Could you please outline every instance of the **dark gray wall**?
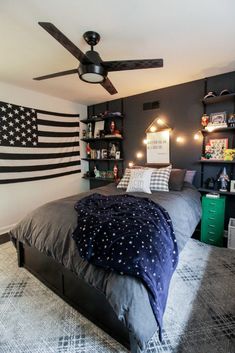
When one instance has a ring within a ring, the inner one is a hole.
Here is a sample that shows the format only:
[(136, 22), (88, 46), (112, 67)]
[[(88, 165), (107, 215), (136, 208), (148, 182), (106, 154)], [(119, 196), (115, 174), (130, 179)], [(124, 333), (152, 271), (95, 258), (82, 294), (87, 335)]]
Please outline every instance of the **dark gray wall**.
[[(173, 128), (170, 147), (171, 155), (171, 162), (174, 167), (193, 169), (197, 169), (196, 185), (199, 186), (200, 178), (200, 165), (198, 161), (201, 155), (202, 149), (201, 141), (195, 141), (193, 138), (194, 133), (201, 128), (200, 121), (203, 110), (203, 106), (201, 100), (205, 94), (204, 92), (205, 80), (202, 79), (157, 90), (140, 94), (109, 102), (103, 103), (88, 107), (88, 115), (101, 112), (107, 109), (114, 111), (123, 109), (125, 115), (124, 122), (124, 157), (127, 165), (129, 161), (136, 160), (136, 152), (140, 150), (144, 152), (146, 149), (142, 142), (145, 136), (145, 131), (148, 126), (158, 115), (163, 114), (166, 118), (167, 124)], [(235, 90), (235, 72), (209, 77), (207, 81), (207, 91), (213, 90), (219, 93), (222, 89), (226, 88), (234, 92)], [(208, 113), (213, 112), (226, 111), (230, 112), (234, 111), (233, 103), (220, 103), (220, 104), (208, 106)], [(143, 102), (160, 101), (160, 109), (148, 110), (143, 111)], [(180, 135), (185, 137), (185, 144), (176, 143), (176, 137)], [(145, 157), (140, 163), (142, 164), (146, 162)], [(213, 170), (213, 174), (218, 171), (219, 165), (216, 170)], [(208, 174), (210, 174), (210, 168), (208, 165)]]

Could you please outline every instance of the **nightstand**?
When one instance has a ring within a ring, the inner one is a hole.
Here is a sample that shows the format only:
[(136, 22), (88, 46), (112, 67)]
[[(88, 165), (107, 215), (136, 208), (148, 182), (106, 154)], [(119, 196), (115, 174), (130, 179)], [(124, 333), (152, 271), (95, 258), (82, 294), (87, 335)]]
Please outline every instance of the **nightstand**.
[(219, 198), (209, 198), (203, 195), (202, 200), (202, 209), (201, 232), (201, 241), (209, 244), (219, 246), (223, 246), (224, 225), (225, 209), (225, 205), (226, 197), (222, 196)]

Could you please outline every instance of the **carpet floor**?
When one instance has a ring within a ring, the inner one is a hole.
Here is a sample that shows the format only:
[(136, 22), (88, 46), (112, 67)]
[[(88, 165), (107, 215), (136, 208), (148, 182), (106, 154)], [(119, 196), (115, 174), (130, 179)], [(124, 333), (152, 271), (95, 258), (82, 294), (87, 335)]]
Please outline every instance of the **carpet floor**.
[[(181, 254), (179, 264), (171, 282), (167, 308), (164, 317), (163, 343), (159, 342), (156, 335), (148, 344), (147, 353), (235, 353), (235, 251), (206, 245), (194, 240), (190, 240)], [(94, 325), (47, 288), (26, 270), (17, 267), (16, 252), (12, 244), (9, 242), (0, 246), (0, 353), (126, 353), (127, 350)]]

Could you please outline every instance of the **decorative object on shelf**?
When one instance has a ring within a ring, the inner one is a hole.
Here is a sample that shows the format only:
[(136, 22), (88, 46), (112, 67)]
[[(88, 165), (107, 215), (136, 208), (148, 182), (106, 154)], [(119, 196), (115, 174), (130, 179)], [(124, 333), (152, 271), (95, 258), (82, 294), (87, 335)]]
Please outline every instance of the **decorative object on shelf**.
[(82, 137), (85, 138), (87, 137), (87, 132), (84, 128), (82, 131)]
[(99, 150), (96, 151), (97, 155), (96, 158), (99, 159), (101, 159), (101, 151)]
[(111, 135), (113, 135), (116, 128), (115, 122), (113, 119), (110, 124), (110, 131)]
[(228, 138), (220, 138), (216, 139), (209, 139), (209, 145), (210, 143), (212, 153), (211, 154), (211, 159), (222, 160), (224, 159), (224, 150), (228, 148)]
[(155, 132), (151, 132), (147, 133), (147, 163), (159, 163), (166, 164), (170, 163), (170, 150), (169, 146), (170, 134), (170, 129), (166, 129), (166, 130), (157, 131)]
[(212, 157), (212, 152), (213, 154), (212, 148), (210, 144), (211, 143), (207, 143), (205, 146), (205, 153), (203, 157), (202, 155), (202, 159), (211, 159)]
[(107, 159), (108, 157), (108, 153), (107, 149), (102, 149), (101, 152), (101, 159)]
[(108, 155), (110, 159), (115, 159), (116, 157), (117, 148), (116, 144), (112, 143), (110, 143), (109, 146), (109, 153)]
[(204, 97), (204, 99), (215, 97), (217, 96), (216, 92), (212, 91), (208, 92)]
[(223, 89), (220, 93), (219, 95), (221, 96), (226, 95), (228, 95), (232, 93), (227, 89)]
[(228, 186), (229, 180), (230, 180), (228, 175), (227, 172), (226, 167), (224, 167), (220, 175), (219, 176), (218, 180), (220, 183), (220, 188), (219, 190), (223, 192), (229, 191), (228, 190)]
[(87, 158), (91, 158), (91, 150), (90, 145), (91, 144), (87, 143), (86, 148), (86, 152)]
[(203, 114), (203, 116), (201, 118), (201, 125), (205, 128), (208, 124), (210, 119), (209, 115), (205, 114)]
[(116, 151), (115, 159), (119, 160), (121, 156), (120, 155), (120, 151)]
[(94, 136), (94, 137), (99, 138), (101, 133), (102, 130), (103, 132), (104, 128), (104, 121), (97, 121), (96, 123), (95, 121)]
[(114, 179), (117, 180), (118, 178), (118, 168), (117, 164), (114, 164), (113, 171)]
[(94, 173), (96, 178), (99, 178), (100, 176), (100, 172), (95, 165), (94, 169)]
[(91, 149), (90, 159), (91, 158), (92, 159), (96, 159), (97, 157), (97, 151), (95, 149)]
[(224, 160), (227, 161), (233, 161), (235, 158), (235, 149), (225, 149), (224, 152)]
[(89, 138), (93, 138), (92, 123), (88, 123), (87, 128), (88, 129), (87, 133), (87, 137)]
[(214, 190), (215, 190), (216, 182), (214, 178), (212, 177), (208, 178), (205, 182), (205, 185), (207, 189)]
[(234, 113), (230, 113), (232, 114), (229, 114), (228, 121), (228, 126), (231, 127), (235, 127), (235, 114)]
[(235, 193), (235, 180), (231, 180), (230, 183), (230, 192), (231, 192)]
[(214, 125), (218, 125), (222, 126), (224, 123), (224, 126), (227, 126), (227, 120), (226, 122), (227, 114), (226, 112), (219, 112), (217, 113), (211, 113), (210, 116), (210, 123)]

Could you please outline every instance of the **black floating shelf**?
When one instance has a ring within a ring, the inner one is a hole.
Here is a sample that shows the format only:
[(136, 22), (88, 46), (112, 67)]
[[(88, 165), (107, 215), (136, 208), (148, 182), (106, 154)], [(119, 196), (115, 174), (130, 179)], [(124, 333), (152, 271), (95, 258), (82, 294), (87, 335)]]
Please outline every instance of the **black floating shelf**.
[(80, 120), (81, 122), (86, 124), (91, 123), (102, 121), (108, 120), (110, 119), (114, 119), (118, 118), (121, 119), (125, 116), (122, 115), (118, 116), (114, 115), (116, 116), (112, 115), (108, 115), (108, 116), (97, 118), (92, 118), (84, 119)]
[(83, 176), (83, 179), (91, 180), (102, 181), (107, 181), (114, 182), (115, 180), (110, 178), (106, 178), (96, 177), (89, 177)]
[(235, 93), (232, 93), (230, 94), (219, 96), (209, 98), (205, 98), (201, 101), (205, 104), (214, 104), (229, 100), (231, 100), (235, 98)]
[(205, 193), (209, 193), (213, 192), (218, 193), (222, 195), (224, 195), (235, 196), (235, 192), (231, 192), (227, 191), (225, 192), (217, 190), (213, 190), (205, 188), (199, 188), (198, 191), (201, 192)]
[(235, 160), (230, 161), (226, 160), (222, 160), (210, 159), (206, 159), (205, 160), (201, 160), (197, 161), (200, 163), (204, 163), (219, 164), (234, 164), (235, 162)]
[(123, 159), (122, 158), (118, 159), (98, 159), (86, 158), (82, 158), (82, 160), (87, 161), (100, 161), (98, 162), (103, 161), (115, 161), (113, 162), (123, 161)]
[(114, 136), (110, 137), (112, 136), (108, 137), (96, 138), (82, 138), (81, 140), (85, 142), (93, 142), (97, 141), (114, 140), (123, 140), (123, 137)]
[(219, 128), (215, 128), (213, 131), (209, 131), (206, 129), (202, 129), (201, 132), (204, 133), (210, 133), (208, 134), (219, 132), (228, 132), (235, 131), (235, 127), (223, 127)]

